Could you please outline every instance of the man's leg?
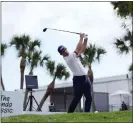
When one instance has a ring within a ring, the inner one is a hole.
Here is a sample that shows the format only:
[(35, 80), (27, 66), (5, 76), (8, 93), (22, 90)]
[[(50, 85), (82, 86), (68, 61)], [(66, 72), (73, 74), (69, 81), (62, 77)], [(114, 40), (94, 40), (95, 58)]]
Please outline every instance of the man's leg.
[(90, 112), (91, 105), (92, 101), (91, 86), (90, 82), (89, 81), (88, 79), (86, 83), (85, 82), (84, 91), (84, 95), (86, 99), (85, 104), (85, 112)]
[(75, 109), (81, 98), (83, 94), (83, 93), (82, 89), (80, 89), (76, 87), (74, 87), (74, 97), (68, 109), (68, 113), (70, 113), (74, 112)]

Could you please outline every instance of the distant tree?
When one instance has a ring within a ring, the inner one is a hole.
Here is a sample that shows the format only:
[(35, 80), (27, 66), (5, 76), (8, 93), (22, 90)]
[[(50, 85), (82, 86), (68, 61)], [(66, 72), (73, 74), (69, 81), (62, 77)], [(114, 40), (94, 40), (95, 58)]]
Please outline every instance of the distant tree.
[[(125, 30), (126, 28), (126, 34), (121, 38), (117, 38), (114, 44), (116, 48), (117, 49), (118, 49), (119, 54), (127, 54), (132, 51), (133, 45), (133, 36), (131, 31), (125, 23), (124, 26)], [(116, 10), (118, 17), (121, 17), (123, 20), (123, 18), (127, 20), (127, 19), (132, 21), (132, 25), (133, 23), (133, 18), (132, 20), (133, 14), (133, 2), (125, 1), (119, 1), (115, 2), (111, 2), (112, 6), (113, 4), (114, 10)], [(131, 64), (129, 68), (129, 71), (133, 71), (133, 64)]]
[(18, 53), (18, 57), (21, 58), (20, 65), (20, 72), (21, 76), (20, 81), (20, 89), (23, 89), (24, 79), (24, 73), (26, 65), (26, 61), (27, 53), (29, 50), (31, 51), (35, 49), (36, 45), (38, 47), (40, 47), (40, 43), (42, 43), (38, 40), (34, 40), (32, 43), (31, 37), (28, 35), (23, 34), (25, 35), (21, 35), (19, 36), (15, 35), (12, 39), (10, 43), (10, 46), (15, 46), (15, 48)]
[[(1, 46), (1, 56), (4, 57), (6, 49), (7, 49), (7, 44), (6, 43), (2, 43)], [(4, 92), (5, 90), (5, 88), (4, 83), (2, 78), (2, 74), (1, 76), (1, 85)]]
[(133, 6), (133, 2), (129, 1), (115, 1), (111, 2), (112, 6), (113, 4), (114, 10), (116, 10), (118, 16), (122, 18), (125, 18), (133, 16), (132, 15)]
[[(42, 58), (42, 54), (41, 56), (42, 52), (41, 50), (35, 50), (37, 49), (30, 47), (33, 46), (32, 43), (34, 43), (33, 41), (30, 46), (29, 45), (29, 49), (31, 49), (33, 50), (29, 50), (27, 53), (27, 57), (28, 65), (30, 68), (30, 70), (29, 75), (33, 75), (33, 70), (39, 66), (42, 66), (42, 62), (47, 61), (50, 57), (48, 55), (44, 55)], [(27, 89), (26, 89), (24, 98), (23, 109), (25, 112), (26, 108), (26, 103), (28, 95), (29, 90)]]

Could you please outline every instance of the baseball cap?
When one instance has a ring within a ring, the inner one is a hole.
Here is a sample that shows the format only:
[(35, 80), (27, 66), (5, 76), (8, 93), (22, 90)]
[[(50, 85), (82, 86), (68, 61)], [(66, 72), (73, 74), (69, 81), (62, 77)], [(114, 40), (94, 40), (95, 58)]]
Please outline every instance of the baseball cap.
[(58, 51), (60, 54), (64, 52), (66, 49), (63, 45), (61, 45), (58, 47)]

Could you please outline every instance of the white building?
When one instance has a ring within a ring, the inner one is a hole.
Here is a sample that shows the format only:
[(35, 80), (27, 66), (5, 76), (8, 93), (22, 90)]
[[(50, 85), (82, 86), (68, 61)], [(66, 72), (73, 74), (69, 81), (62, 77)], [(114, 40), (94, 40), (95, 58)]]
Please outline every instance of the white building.
[[(131, 74), (129, 75), (123, 75), (108, 77), (104, 78), (96, 79), (94, 83), (94, 91), (97, 92), (104, 92), (109, 93), (109, 101), (110, 109), (111, 110), (118, 110), (120, 107), (121, 101), (120, 96), (113, 97), (111, 96), (110, 95), (111, 94), (119, 90), (121, 90), (131, 93), (131, 95), (129, 96), (123, 96), (122, 101), (125, 101), (127, 105), (129, 105), (131, 108), (132, 104), (132, 83)], [(112, 107), (113, 106), (115, 107)]]

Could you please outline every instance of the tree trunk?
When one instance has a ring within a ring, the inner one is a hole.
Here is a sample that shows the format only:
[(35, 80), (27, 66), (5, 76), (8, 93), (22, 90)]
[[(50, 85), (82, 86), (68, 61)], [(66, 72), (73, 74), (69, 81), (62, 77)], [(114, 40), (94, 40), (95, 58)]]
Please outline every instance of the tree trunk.
[(93, 84), (94, 80), (93, 82), (94, 79), (93, 72), (91, 68), (91, 66), (89, 66), (88, 75), (90, 79), (92, 87), (92, 112), (96, 111), (96, 107), (95, 103), (94, 92)]
[(29, 75), (33, 75), (33, 69), (32, 67), (29, 73)]
[(28, 91), (29, 93), (28, 89), (25, 89), (25, 92), (23, 105), (23, 111), (27, 110), (26, 109), (26, 104), (28, 96)]
[[(26, 109), (26, 103), (28, 98), (28, 94), (29, 90), (27, 89), (26, 88), (25, 92), (23, 105), (23, 111), (27, 110)], [(29, 75), (33, 75), (33, 73), (34, 72), (30, 71)]]
[(21, 69), (21, 74), (20, 85), (20, 89), (23, 89), (24, 77), (24, 70)]
[(52, 92), (54, 88), (50, 88), (50, 85), (55, 85), (55, 81), (56, 77), (55, 75), (53, 80), (52, 83), (50, 83), (48, 87), (46, 92), (42, 98), (39, 105), (37, 109), (37, 111), (41, 111), (40, 110), (42, 107), (45, 101)]
[(93, 85), (92, 86), (92, 112), (95, 112), (96, 110), (95, 100), (94, 96)]
[(24, 80), (24, 76), (25, 66), (25, 62), (26, 60), (23, 56), (20, 63), (20, 71), (21, 75), (20, 82), (20, 89), (23, 89)]
[(3, 84), (2, 74), (1, 76), (1, 86), (3, 90), (4, 91), (5, 91), (4, 82)]

